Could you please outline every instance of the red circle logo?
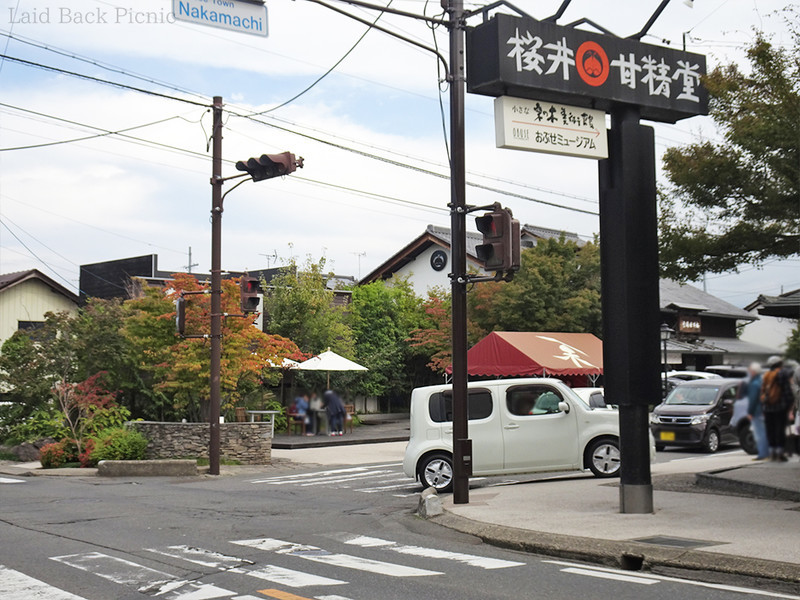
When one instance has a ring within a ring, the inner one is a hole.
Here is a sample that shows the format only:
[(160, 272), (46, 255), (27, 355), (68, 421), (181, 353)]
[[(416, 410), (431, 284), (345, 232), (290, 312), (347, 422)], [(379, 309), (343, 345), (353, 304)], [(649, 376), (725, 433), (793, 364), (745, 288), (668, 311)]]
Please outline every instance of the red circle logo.
[(587, 41), (580, 45), (575, 56), (576, 69), (581, 79), (589, 85), (595, 87), (600, 86), (607, 80), (610, 70), (610, 65), (606, 52), (597, 42)]

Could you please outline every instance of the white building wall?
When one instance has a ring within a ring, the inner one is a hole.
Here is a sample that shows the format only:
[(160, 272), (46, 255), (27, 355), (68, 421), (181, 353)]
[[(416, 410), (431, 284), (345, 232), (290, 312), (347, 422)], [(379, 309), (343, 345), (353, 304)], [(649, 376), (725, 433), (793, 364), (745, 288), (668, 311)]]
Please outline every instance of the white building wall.
[(792, 332), (798, 321), (795, 319), (790, 319), (759, 315), (755, 309), (750, 312), (759, 318), (758, 320), (750, 323), (745, 326), (741, 335), (740, 339), (756, 344), (785, 351), (788, 340)]
[(54, 291), (42, 281), (31, 279), (8, 288), (0, 293), (0, 344), (10, 337), (18, 328), (18, 321), (44, 321), (46, 312), (68, 311), (73, 313), (77, 311), (77, 305), (61, 294)]
[[(410, 262), (396, 272), (395, 276), (402, 278), (407, 278), (418, 296), (425, 297), (430, 289), (438, 286), (448, 291), (450, 290), (451, 282), (448, 275), (451, 271), (452, 266), (451, 262), (450, 251), (439, 246), (432, 245)], [(448, 261), (443, 271), (435, 271), (431, 265), (430, 260), (433, 253), (440, 250), (444, 251), (448, 257)], [(468, 269), (474, 269), (482, 272), (478, 264), (468, 258), (467, 263)]]

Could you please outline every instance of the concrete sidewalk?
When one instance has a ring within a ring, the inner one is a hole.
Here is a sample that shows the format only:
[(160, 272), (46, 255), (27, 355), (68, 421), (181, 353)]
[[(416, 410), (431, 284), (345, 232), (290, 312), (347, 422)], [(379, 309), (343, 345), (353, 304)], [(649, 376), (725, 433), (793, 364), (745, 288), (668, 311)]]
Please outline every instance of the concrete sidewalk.
[[(628, 569), (680, 568), (776, 579), (794, 584), (800, 594), (800, 496), (791, 496), (800, 493), (800, 462), (754, 464), (748, 459), (740, 459), (741, 464), (698, 475), (696, 483), (692, 474), (681, 474), (669, 462), (653, 466), (655, 514), (642, 515), (619, 514), (619, 482), (580, 475), (471, 490), (469, 505), (453, 505), (451, 496), (442, 497), (445, 514), (433, 520), (444, 525), (480, 537), (489, 543), (557, 557), (598, 562)], [(787, 498), (783, 500), (764, 499), (764, 495)], [(709, 477), (713, 488), (706, 487)]]

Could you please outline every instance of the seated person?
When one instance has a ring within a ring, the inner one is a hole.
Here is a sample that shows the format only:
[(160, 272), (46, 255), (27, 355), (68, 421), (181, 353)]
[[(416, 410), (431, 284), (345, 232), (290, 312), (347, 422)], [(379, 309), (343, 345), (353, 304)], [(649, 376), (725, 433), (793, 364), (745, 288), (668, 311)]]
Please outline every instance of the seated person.
[(557, 394), (549, 390), (544, 392), (538, 397), (534, 406), (531, 410), (529, 414), (551, 414), (560, 412), (558, 405), (561, 399)]

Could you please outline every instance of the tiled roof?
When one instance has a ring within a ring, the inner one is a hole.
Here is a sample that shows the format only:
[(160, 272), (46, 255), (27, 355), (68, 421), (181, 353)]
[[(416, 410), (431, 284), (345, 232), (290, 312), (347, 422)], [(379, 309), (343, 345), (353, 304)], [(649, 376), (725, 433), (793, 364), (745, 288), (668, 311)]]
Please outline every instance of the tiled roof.
[(660, 307), (662, 311), (675, 311), (676, 309), (697, 310), (706, 316), (718, 316), (753, 321), (756, 317), (750, 313), (689, 284), (682, 284), (670, 279), (660, 279)]
[(60, 284), (36, 269), (30, 269), (30, 270), (14, 272), (5, 274), (0, 274), (0, 292), (28, 280), (36, 279), (41, 281), (57, 292), (63, 295), (73, 302), (78, 303), (78, 296)]

